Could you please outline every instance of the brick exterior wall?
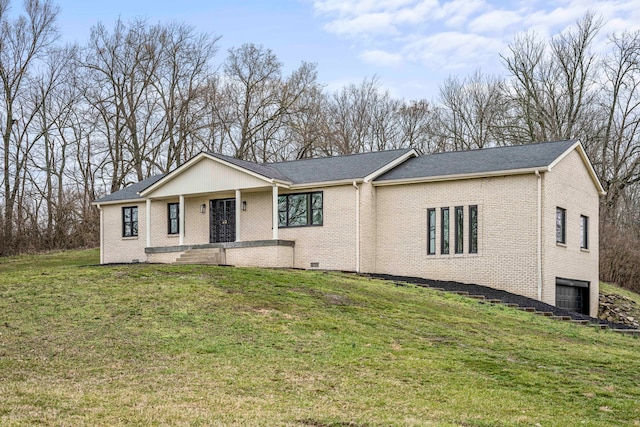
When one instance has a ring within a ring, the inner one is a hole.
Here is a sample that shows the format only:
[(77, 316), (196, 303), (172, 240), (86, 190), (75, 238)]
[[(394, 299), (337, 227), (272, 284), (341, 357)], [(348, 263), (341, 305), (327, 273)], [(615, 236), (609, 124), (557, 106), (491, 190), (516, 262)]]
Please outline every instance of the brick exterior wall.
[[(128, 203), (117, 205), (102, 205), (102, 214), (103, 217), (101, 234), (102, 243), (102, 263), (120, 263), (143, 262), (147, 261), (144, 250), (146, 242), (146, 232), (145, 225), (146, 217), (145, 204), (143, 201), (138, 203)], [(122, 237), (122, 207), (138, 206), (138, 236), (126, 238)]]
[(243, 192), (241, 195), (242, 200), (246, 202), (246, 211), (241, 211), (241, 241), (262, 240), (266, 240), (271, 239), (273, 235), (272, 224), (272, 193), (270, 188), (268, 191), (256, 192)]
[[(355, 244), (356, 240), (355, 219), (355, 203), (356, 199), (355, 188), (350, 185), (328, 187), (323, 189), (323, 226), (279, 228), (279, 239), (295, 241), (294, 258), (294, 268), (311, 268), (311, 263), (318, 263), (318, 268), (322, 269), (356, 271), (356, 257)], [(306, 192), (307, 190), (291, 191), (290, 193)], [(288, 194), (284, 191), (279, 194)]]
[(360, 272), (373, 272), (377, 271), (376, 267), (377, 245), (377, 228), (378, 224), (377, 217), (377, 208), (376, 189), (371, 182), (360, 184)]
[[(537, 179), (534, 174), (525, 175), (450, 181), (425, 184), (413, 184), (377, 187), (377, 239), (376, 272), (482, 284), (533, 298), (537, 297), (537, 217), (535, 208), (537, 203)], [(456, 254), (454, 248), (455, 226), (454, 211), (456, 206), (464, 206), (464, 249), (462, 254)], [(469, 205), (478, 205), (478, 254), (469, 254)], [(429, 208), (436, 208), (436, 254), (427, 255), (427, 212)], [(450, 214), (449, 238), (450, 244), (449, 254), (441, 255), (441, 215), (439, 210), (448, 206)]]
[[(578, 152), (573, 150), (548, 173), (543, 176), (543, 206), (544, 218), (542, 230), (543, 240), (543, 301), (555, 305), (555, 283), (556, 277), (590, 282), (590, 312), (592, 316), (597, 314), (599, 286), (599, 256), (598, 247), (599, 237), (598, 233), (599, 219), (599, 196)], [(556, 244), (556, 207), (566, 208), (566, 245)], [(581, 250), (580, 245), (580, 215), (588, 216), (589, 241), (588, 250)]]

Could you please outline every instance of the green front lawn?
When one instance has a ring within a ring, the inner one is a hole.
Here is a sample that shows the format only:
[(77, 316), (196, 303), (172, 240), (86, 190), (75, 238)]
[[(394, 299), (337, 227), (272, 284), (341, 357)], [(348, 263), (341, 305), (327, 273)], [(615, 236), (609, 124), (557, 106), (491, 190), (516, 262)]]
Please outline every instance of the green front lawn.
[(197, 266), (144, 265), (98, 266), (97, 250), (0, 259), (0, 425), (103, 426), (134, 425), (339, 426), (640, 426), (640, 339), (555, 321), (500, 306), (482, 304), (458, 296), (416, 287), (397, 287), (385, 282), (336, 273)]

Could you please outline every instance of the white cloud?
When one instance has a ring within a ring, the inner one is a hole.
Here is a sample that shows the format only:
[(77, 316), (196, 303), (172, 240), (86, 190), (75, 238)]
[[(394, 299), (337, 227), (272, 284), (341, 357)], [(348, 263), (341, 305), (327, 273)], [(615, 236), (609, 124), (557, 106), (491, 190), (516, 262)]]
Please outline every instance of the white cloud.
[(404, 52), (408, 59), (421, 62), (426, 66), (433, 68), (457, 69), (486, 61), (487, 56), (496, 56), (504, 48), (504, 44), (500, 39), (485, 37), (480, 35), (457, 32), (444, 32), (416, 39), (405, 47)]
[(401, 25), (403, 24), (416, 25), (426, 21), (436, 11), (439, 6), (437, 0), (423, 0), (413, 6), (397, 10), (393, 14), (393, 21), (397, 24)]
[(387, 52), (382, 50), (370, 50), (362, 53), (360, 57), (364, 62), (374, 66), (385, 67), (396, 67), (401, 64), (403, 59), (401, 54)]
[(392, 34), (397, 33), (395, 26), (390, 21), (390, 16), (383, 13), (372, 13), (357, 16), (352, 19), (339, 19), (329, 23), (324, 27), (329, 31), (341, 35), (364, 35), (368, 36), (382, 34)]
[(470, 22), (469, 27), (470, 32), (475, 33), (501, 33), (506, 29), (518, 23), (522, 22), (523, 18), (517, 11), (494, 10), (483, 14), (475, 18)]
[(542, 40), (573, 27), (589, 10), (604, 18), (604, 26), (599, 37), (593, 45), (594, 51), (606, 48), (606, 36), (613, 32), (634, 31), (640, 29), (640, 0), (383, 0), (314, 0), (315, 14), (325, 21), (325, 30), (353, 42), (351, 48), (356, 50), (356, 55), (363, 63), (379, 67), (398, 67), (402, 64), (402, 70), (422, 68), (424, 74), (441, 74), (447, 70), (456, 70), (460, 73), (470, 72), (474, 69), (481, 68), (499, 72), (500, 66), (499, 54), (504, 53), (517, 34), (532, 30)]
[(468, 22), (471, 16), (479, 12), (488, 8), (488, 6), (484, 0), (452, 0), (454, 1), (444, 2), (435, 14), (434, 18), (445, 22), (448, 27), (453, 28), (459, 28)]
[(414, 0), (330, 0), (318, 0), (313, 3), (315, 11), (320, 14), (338, 15), (340, 17), (357, 15), (383, 11), (392, 11), (416, 2)]

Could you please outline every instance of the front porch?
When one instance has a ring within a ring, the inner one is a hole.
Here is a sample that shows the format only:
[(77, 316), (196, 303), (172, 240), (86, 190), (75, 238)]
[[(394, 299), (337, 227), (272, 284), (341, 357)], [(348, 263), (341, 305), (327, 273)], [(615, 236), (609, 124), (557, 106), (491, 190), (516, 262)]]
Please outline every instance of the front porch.
[(292, 268), (294, 264), (294, 252), (295, 242), (290, 240), (271, 239), (267, 240), (239, 241), (189, 245), (146, 247), (145, 252), (147, 256), (147, 261), (153, 263), (184, 263), (244, 266), (279, 268)]

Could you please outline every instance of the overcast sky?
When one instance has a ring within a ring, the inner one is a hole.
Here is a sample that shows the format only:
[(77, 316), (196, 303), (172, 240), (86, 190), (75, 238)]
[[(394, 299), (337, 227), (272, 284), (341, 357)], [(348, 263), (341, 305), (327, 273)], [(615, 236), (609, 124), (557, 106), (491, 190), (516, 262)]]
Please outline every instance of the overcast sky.
[[(604, 17), (605, 26), (601, 34), (640, 30), (640, 0), (511, 1), (485, 0), (257, 0), (60, 0), (59, 24), (64, 41), (86, 42), (91, 27), (101, 20), (109, 29), (119, 16), (125, 21), (137, 17), (147, 18), (150, 23), (176, 21), (190, 23), (198, 30), (221, 36), (216, 62), (222, 62), (228, 48), (246, 43), (255, 43), (271, 49), (284, 64), (285, 71), (290, 71), (304, 61), (318, 63), (319, 80), (330, 90), (377, 75), (383, 85), (392, 95), (409, 99), (431, 99), (437, 95), (439, 85), (450, 75), (466, 76), (478, 68), (487, 73), (502, 73), (499, 54), (504, 52), (517, 33), (531, 30), (542, 36), (553, 35), (572, 25), (590, 9)], [(13, 7), (19, 9), (19, 2), (14, 0)]]

